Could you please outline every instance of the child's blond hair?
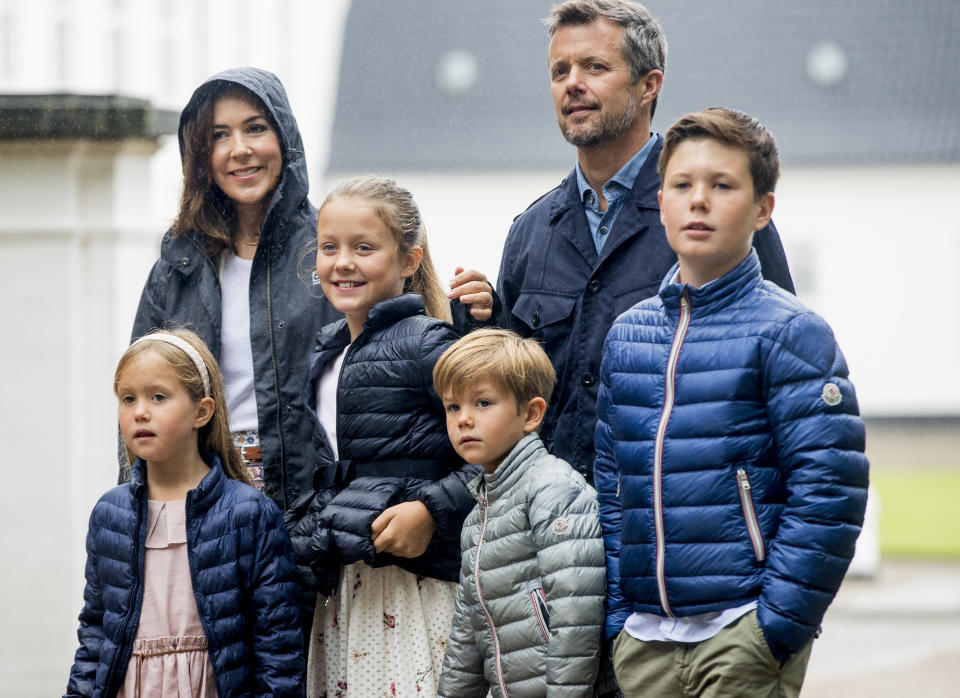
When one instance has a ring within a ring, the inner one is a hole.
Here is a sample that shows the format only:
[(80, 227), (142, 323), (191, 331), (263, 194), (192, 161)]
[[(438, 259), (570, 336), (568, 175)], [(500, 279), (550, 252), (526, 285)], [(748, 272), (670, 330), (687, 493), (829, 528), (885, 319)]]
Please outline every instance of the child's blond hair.
[(434, 388), (441, 397), (447, 394), (456, 394), (468, 387), (484, 381), (488, 381), (512, 393), (521, 406), (537, 396), (549, 403), (556, 379), (554, 368), (543, 349), (535, 340), (522, 338), (513, 332), (501, 329), (490, 328), (475, 331), (463, 337), (448, 348), (440, 357), (433, 370)]
[[(180, 328), (151, 333), (128, 347), (119, 360), (114, 379), (113, 390), (116, 395), (121, 375), (133, 359), (149, 352), (160, 358), (173, 370), (182, 386), (193, 402), (197, 403), (207, 395), (203, 379), (193, 359), (183, 350), (174, 345), (159, 339), (151, 341), (150, 334), (168, 334), (180, 338), (196, 350), (207, 371), (209, 382), (209, 395), (215, 402), (213, 416), (198, 432), (198, 448), (201, 454), (212, 452), (219, 456), (223, 470), (227, 476), (250, 485), (250, 477), (233, 442), (230, 430), (222, 375), (216, 361), (202, 339), (191, 331)], [(127, 465), (132, 464), (136, 456), (126, 444)]]

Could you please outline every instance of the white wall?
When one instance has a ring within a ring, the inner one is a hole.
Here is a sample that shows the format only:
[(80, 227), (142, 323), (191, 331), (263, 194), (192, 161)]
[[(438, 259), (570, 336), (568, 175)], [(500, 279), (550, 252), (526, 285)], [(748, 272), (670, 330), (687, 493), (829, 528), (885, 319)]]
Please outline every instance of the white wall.
[(960, 220), (954, 211), (960, 190), (960, 166), (937, 166), (790, 169), (785, 171), (778, 189), (774, 218), (780, 229), (790, 263), (800, 277), (809, 275), (810, 289), (800, 288), (800, 297), (830, 322), (846, 355), (865, 416), (960, 414)]
[(155, 255), (156, 232), (141, 218), (146, 206), (149, 163), (156, 147), (145, 142), (105, 143), (62, 141), (41, 143), (4, 143), (0, 166), (0, 295), (4, 300), (4, 339), (0, 344), (3, 386), (0, 390), (0, 441), (3, 445), (0, 496), (0, 558), (6, 561), (0, 580), (0, 614), (5, 632), (0, 635), (0, 694), (23, 696), (62, 693), (75, 644), (76, 617), (81, 605), (86, 522), (95, 499), (116, 481), (116, 427), (112, 380), (118, 350), (126, 343), (136, 296), (130, 293), (132, 268), (140, 275)]

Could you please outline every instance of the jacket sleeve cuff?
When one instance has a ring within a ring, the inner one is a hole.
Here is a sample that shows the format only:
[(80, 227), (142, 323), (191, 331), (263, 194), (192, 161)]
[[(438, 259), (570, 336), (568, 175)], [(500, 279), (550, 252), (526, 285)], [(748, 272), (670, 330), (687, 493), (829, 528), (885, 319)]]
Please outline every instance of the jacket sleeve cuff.
[(426, 483), (420, 490), (417, 497), (424, 505), (434, 519), (435, 529), (435, 537), (439, 539), (459, 541), (463, 522), (475, 503), (465, 485), (480, 473), (479, 466), (466, 465), (441, 480)]
[(458, 299), (450, 300), (450, 307), (453, 324), (458, 334), (462, 336), (474, 330), (489, 327), (500, 327), (503, 320), (503, 305), (497, 292), (493, 289), (492, 294), (493, 303), (490, 318), (486, 320), (476, 320), (470, 312), (470, 306), (463, 303)]

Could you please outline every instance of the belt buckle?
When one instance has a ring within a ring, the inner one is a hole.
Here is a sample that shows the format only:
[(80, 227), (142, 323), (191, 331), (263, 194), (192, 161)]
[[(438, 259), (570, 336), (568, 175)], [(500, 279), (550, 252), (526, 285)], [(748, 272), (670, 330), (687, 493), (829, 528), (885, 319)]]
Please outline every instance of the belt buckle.
[(262, 452), (259, 445), (245, 445), (239, 447), (239, 451), (241, 458), (245, 464), (262, 462)]

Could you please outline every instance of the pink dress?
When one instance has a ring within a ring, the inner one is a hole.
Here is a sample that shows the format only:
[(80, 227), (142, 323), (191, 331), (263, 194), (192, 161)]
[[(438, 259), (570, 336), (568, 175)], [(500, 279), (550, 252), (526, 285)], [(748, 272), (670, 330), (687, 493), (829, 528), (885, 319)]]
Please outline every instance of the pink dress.
[(215, 698), (217, 694), (215, 678), (207, 649), (207, 640), (200, 621), (191, 582), (187, 552), (185, 522), (185, 500), (164, 502), (149, 500), (148, 505), (148, 524), (145, 559), (143, 604), (130, 662), (118, 698), (160, 697), (165, 698)]

